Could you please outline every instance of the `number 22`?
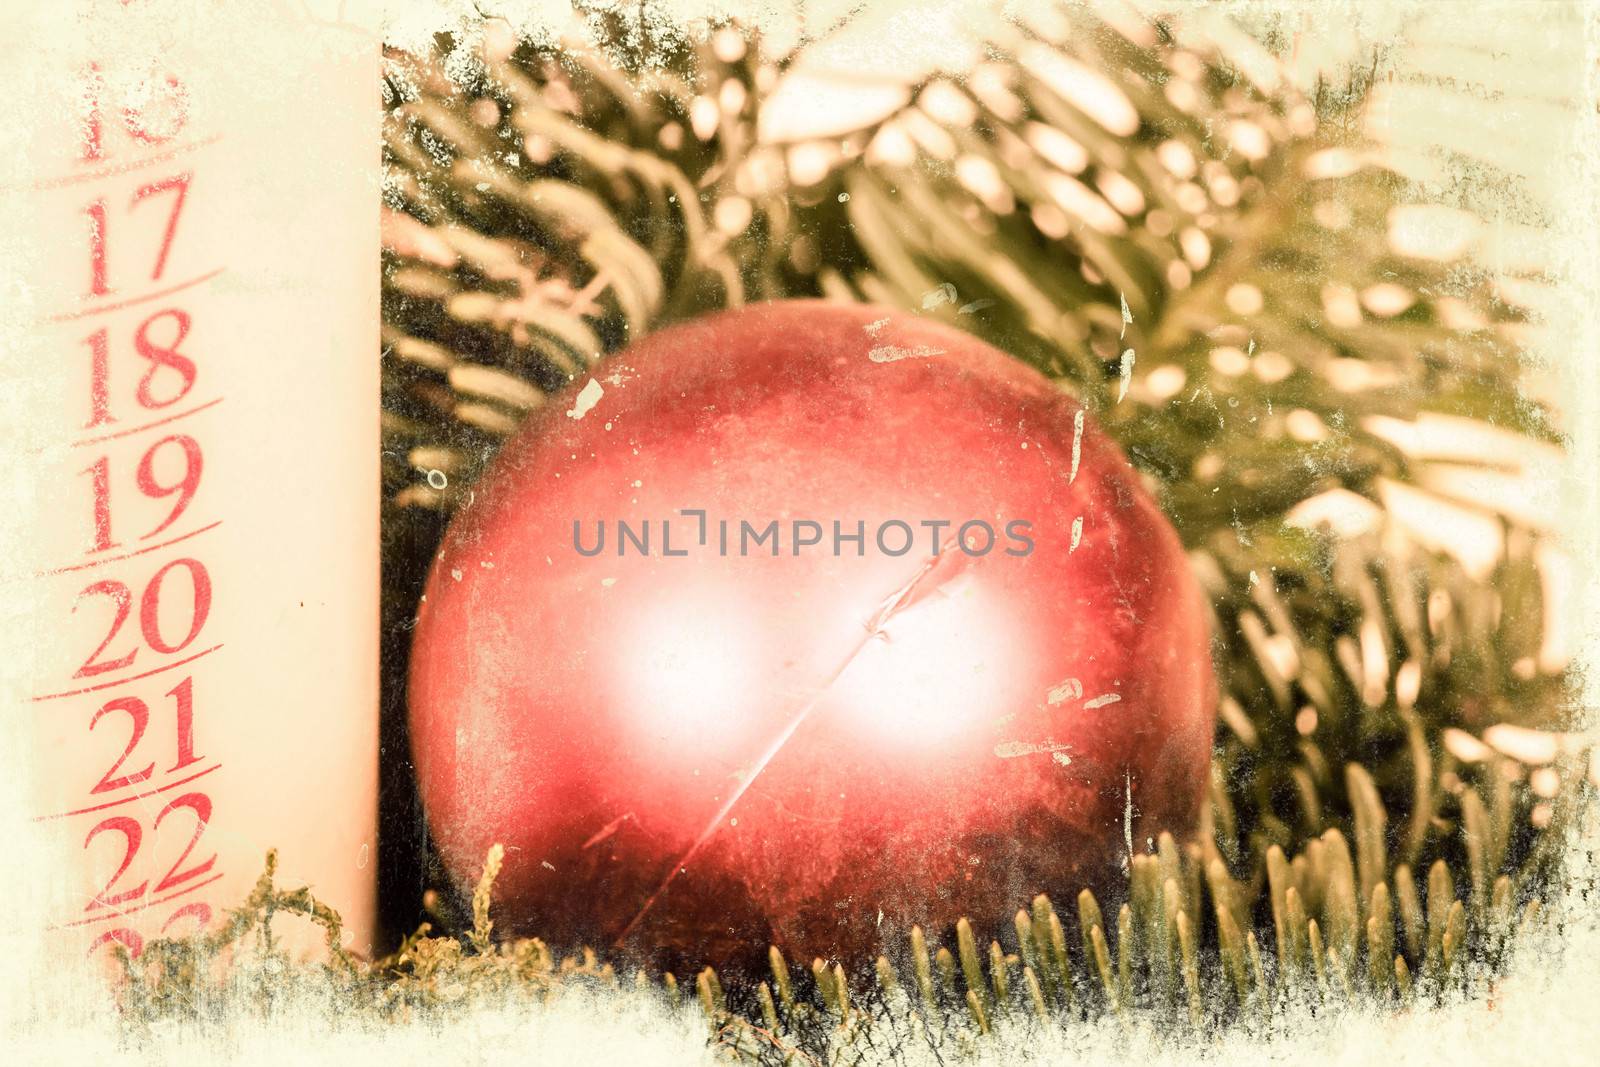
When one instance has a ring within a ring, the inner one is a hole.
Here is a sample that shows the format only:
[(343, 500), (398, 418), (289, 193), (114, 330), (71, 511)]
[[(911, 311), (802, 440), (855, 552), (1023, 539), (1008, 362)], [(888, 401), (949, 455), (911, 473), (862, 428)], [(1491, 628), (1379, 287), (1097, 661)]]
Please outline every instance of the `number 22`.
[[(181, 795), (162, 808), (154, 820), (153, 826), (157, 831), (167, 816), (181, 809), (187, 809), (196, 816), (196, 824), (192, 836), (174, 863), (149, 892), (162, 893), (201, 876), (213, 867), (217, 858), (216, 852), (205, 860), (186, 869), (179, 870), (191, 854), (210, 821), (212, 814), (212, 801), (208, 795), (196, 792)], [(132, 864), (140, 848), (143, 834), (141, 825), (132, 817), (119, 815), (106, 818), (92, 827), (85, 838), (84, 847), (88, 848), (96, 837), (105, 832), (119, 832), (124, 838), (124, 854), (117, 870), (84, 910), (91, 911), (126, 903), (144, 896), (150, 881), (146, 879), (131, 888), (112, 893), (113, 889)]]

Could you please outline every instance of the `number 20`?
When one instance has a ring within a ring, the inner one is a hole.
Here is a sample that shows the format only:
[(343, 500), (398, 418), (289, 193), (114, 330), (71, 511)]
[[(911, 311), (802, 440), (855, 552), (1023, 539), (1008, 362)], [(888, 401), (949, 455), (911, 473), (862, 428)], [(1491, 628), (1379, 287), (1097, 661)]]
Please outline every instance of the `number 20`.
[[(163, 654), (173, 654), (183, 650), (198, 636), (209, 614), (212, 593), (209, 575), (203, 564), (193, 558), (181, 558), (169, 562), (153, 575), (145, 588), (139, 604), (140, 629), (146, 645)], [(84, 678), (132, 666), (139, 649), (137, 645), (115, 659), (102, 659), (132, 612), (133, 593), (125, 583), (114, 580), (103, 580), (85, 587), (79, 594), (80, 601), (87, 596), (103, 596), (111, 599), (117, 610), (107, 635), (74, 674), (74, 678)], [(160, 629), (159, 604), (164, 578), (179, 566), (189, 571), (193, 597), (188, 631), (180, 640), (168, 643)]]

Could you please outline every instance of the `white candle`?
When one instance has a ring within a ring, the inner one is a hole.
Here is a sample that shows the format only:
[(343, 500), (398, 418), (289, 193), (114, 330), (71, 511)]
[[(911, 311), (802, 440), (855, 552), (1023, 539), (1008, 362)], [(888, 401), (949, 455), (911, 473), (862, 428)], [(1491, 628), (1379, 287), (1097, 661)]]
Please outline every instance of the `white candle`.
[[(7, 648), (7, 746), (23, 780), (16, 840), (26, 842), (25, 895), (50, 957), (80, 959), (214, 927), (250, 891), (269, 848), (279, 848), (281, 884), (306, 884), (343, 914), (353, 949), (370, 949), (376, 845), (379, 46), (374, 35), (305, 3), (82, 0), (22, 7), (0, 17), (7, 54), (0, 80), (11, 144), (0, 165), (8, 209), (0, 248), (1, 433), (9, 462), (0, 577)], [(284, 925), (292, 941), (312, 945), (316, 931)]]

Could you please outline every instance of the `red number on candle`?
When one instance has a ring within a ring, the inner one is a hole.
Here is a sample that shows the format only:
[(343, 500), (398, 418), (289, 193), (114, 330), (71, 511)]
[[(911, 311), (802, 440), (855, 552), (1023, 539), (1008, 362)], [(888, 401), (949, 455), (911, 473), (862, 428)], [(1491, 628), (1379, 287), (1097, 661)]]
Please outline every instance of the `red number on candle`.
[[(178, 796), (161, 809), (156, 816), (153, 826), (158, 833), (165, 818), (181, 810), (189, 810), (195, 817), (195, 827), (190, 839), (173, 864), (157, 883), (152, 892), (160, 894), (203, 875), (213, 867), (217, 858), (216, 852), (204, 861), (182, 869), (197, 845), (212, 816), (212, 802), (208, 795), (196, 791)], [(142, 828), (136, 819), (120, 815), (106, 818), (92, 827), (85, 839), (84, 848), (88, 848), (95, 838), (106, 831), (120, 833), (124, 840), (124, 855), (117, 870), (84, 910), (91, 911), (126, 903), (144, 895), (149, 884), (148, 878), (129, 889), (112, 892), (132, 864), (142, 843)]]
[[(116, 613), (106, 637), (75, 673), (74, 678), (84, 678), (128, 667), (133, 663), (137, 651), (136, 647), (114, 660), (100, 660), (130, 615), (132, 596), (129, 586), (119, 581), (105, 580), (91, 584), (80, 592), (78, 602), (88, 596), (105, 596), (110, 598), (116, 606)], [(78, 610), (76, 602), (72, 611)]]
[(139, 743), (148, 726), (149, 708), (144, 701), (135, 697), (123, 697), (107, 702), (95, 713), (90, 723), (91, 731), (108, 712), (119, 711), (127, 712), (132, 721), (132, 730), (126, 746), (121, 755), (91, 791), (95, 794), (119, 790), (148, 780), (154, 772), (154, 762), (148, 764), (143, 770), (124, 775), (117, 774)]
[(86, 66), (81, 102), (83, 109), (81, 117), (82, 149), (80, 158), (84, 162), (94, 162), (103, 158), (103, 132), (99, 101), (104, 89), (104, 82), (98, 64), (91, 63)]
[[(175, 76), (168, 75), (158, 83), (147, 82), (140, 87), (150, 89), (147, 98), (123, 108), (123, 125), (129, 134), (145, 144), (157, 145), (169, 140), (182, 130), (188, 119), (188, 96), (186, 88)], [(153, 109), (162, 104), (166, 104), (167, 112), (164, 116)]]
[(169, 769), (172, 774), (199, 761), (194, 750), (193, 709), (193, 676), (185, 678), (166, 695), (174, 697), (176, 708), (177, 746), (178, 761)]
[[(154, 443), (145, 453), (140, 462), (137, 473), (138, 486), (146, 496), (155, 499), (176, 494), (177, 499), (165, 520), (143, 537), (152, 537), (167, 529), (182, 515), (192, 500), (200, 482), (203, 465), (201, 448), (195, 439), (187, 435), (178, 434), (166, 437)], [(167, 485), (157, 480), (155, 466), (157, 452), (168, 444), (174, 444), (183, 452), (184, 460), (183, 474), (175, 481)]]
[(91, 476), (93, 490), (93, 514), (94, 540), (90, 552), (101, 552), (116, 546), (111, 537), (110, 490), (109, 457), (102, 457), (81, 473)]
[(210, 905), (203, 902), (193, 902), (180, 907), (171, 914), (161, 928), (163, 934), (168, 933), (172, 926), (184, 918), (192, 916), (196, 919), (198, 929), (202, 930), (210, 923), (213, 913)]
[(94, 296), (105, 296), (111, 292), (107, 279), (106, 235), (107, 225), (107, 211), (104, 199), (96, 199), (85, 210), (90, 219), (90, 280), (89, 295)]
[[(168, 563), (154, 574), (145, 588), (139, 603), (140, 628), (145, 643), (157, 652), (171, 654), (182, 651), (198, 636), (209, 614), (212, 593), (209, 575), (203, 564), (192, 558), (179, 558)], [(105, 580), (88, 585), (79, 595), (79, 602), (86, 596), (100, 595), (110, 597), (116, 605), (117, 612), (107, 635), (75, 674), (75, 678), (87, 677), (130, 666), (136, 657), (138, 646), (114, 660), (100, 660), (130, 615), (133, 598), (130, 588), (120, 581)], [(160, 601), (166, 576), (180, 566), (189, 573), (192, 593), (189, 629), (176, 643), (167, 641), (160, 628)]]
[[(147, 730), (150, 716), (149, 706), (144, 700), (134, 697), (120, 697), (107, 702), (92, 717), (89, 727), (92, 731), (108, 713), (120, 711), (128, 714), (132, 724), (129, 739), (122, 753), (90, 792), (94, 794), (112, 792), (148, 781), (154, 775), (155, 765), (153, 761), (140, 770), (126, 774), (118, 773), (137, 747)], [(166, 694), (175, 701), (177, 760), (167, 773), (176, 773), (200, 761), (194, 750), (193, 721), (193, 676), (185, 678)]]
[[(196, 559), (172, 559), (153, 574), (138, 595), (124, 581), (100, 580), (82, 589), (72, 609), (76, 613), (85, 599), (108, 598), (115, 609), (107, 633), (73, 676), (88, 677), (131, 667), (143, 646), (165, 655), (180, 653), (196, 640), (208, 620), (212, 593), (208, 570)], [(187, 126), (190, 104), (185, 84), (172, 75), (151, 75), (113, 99), (99, 64), (90, 64), (84, 73), (79, 119), (81, 163), (95, 164), (132, 146), (159, 146), (174, 139)], [(154, 411), (182, 402), (196, 384), (197, 366), (181, 349), (192, 324), (188, 311), (170, 307), (151, 314), (133, 330), (133, 349), (145, 363), (133, 393), (141, 408)], [(169, 434), (145, 448), (133, 473), (139, 493), (168, 507), (164, 517), (140, 539), (155, 538), (176, 525), (194, 502), (205, 466), (201, 444), (189, 434)], [(137, 758), (150, 724), (151, 705), (136, 696), (121, 696), (102, 703), (88, 724), (92, 732), (102, 720), (127, 715), (129, 733), (121, 753), (89, 792), (102, 795), (136, 787), (156, 776), (156, 761)], [(158, 212), (140, 205), (167, 198), (158, 242), (151, 242), (148, 281), (166, 277), (193, 175), (186, 172), (138, 185), (127, 202), (127, 211)], [(121, 834), (124, 849), (119, 867), (85, 908), (92, 913), (144, 897), (150, 878), (133, 885), (130, 871), (142, 845), (142, 820), (116, 814), (93, 825), (83, 842), (87, 850), (100, 835)], [(213, 814), (208, 795), (191, 791), (162, 806), (151, 825), (157, 831), (182, 809), (194, 815), (194, 829), (181, 853), (153, 887), (157, 893), (188, 885), (214, 867), (216, 854), (194, 863), (195, 850)], [(114, 423), (111, 328), (101, 327), (84, 339), (90, 351), (87, 430)], [(88, 296), (92, 299), (113, 295), (108, 229), (114, 197), (96, 197), (83, 209), (88, 221)], [(93, 553), (117, 547), (112, 528), (112, 455), (101, 456), (84, 471), (92, 485)], [(175, 711), (175, 761), (166, 773), (175, 774), (201, 761), (195, 750), (193, 677), (185, 677), (167, 692)], [(101, 933), (90, 946), (91, 955), (107, 944), (120, 945), (137, 958), (145, 944), (137, 929), (120, 927)], [(191, 918), (201, 930), (212, 921), (211, 905), (196, 901), (173, 910), (161, 927), (163, 933)], [(186, 607), (172, 604), (171, 576), (178, 570), (187, 572), (190, 594)], [(121, 653), (115, 650), (136, 607), (140, 640)], [(116, 126), (130, 140), (113, 144)], [(125, 241), (119, 216), (119, 250)]]
[[(150, 280), (158, 280), (163, 276), (173, 243), (179, 219), (185, 204), (192, 173), (184, 173), (146, 184), (136, 190), (130, 202), (130, 207), (137, 207), (142, 201), (168, 193), (173, 194), (171, 207), (149, 276)], [(112, 293), (108, 278), (107, 232), (108, 226), (108, 211), (105, 199), (99, 197), (84, 209), (90, 220), (90, 280), (89, 295), (97, 297)]]
[[(158, 500), (172, 495), (177, 497), (165, 518), (149, 532), (141, 535), (141, 539), (148, 539), (168, 529), (186, 510), (198, 489), (203, 469), (203, 453), (195, 438), (182, 434), (174, 434), (156, 441), (144, 452), (137, 467), (136, 478), (140, 490), (149, 498)], [(91, 476), (94, 496), (93, 507), (94, 540), (90, 552), (101, 552), (117, 546), (111, 535), (110, 462), (108, 457), (102, 457), (81, 473)], [(162, 481), (157, 474), (158, 453), (168, 445), (176, 446), (183, 456), (182, 474), (172, 481)]]
[[(141, 628), (146, 642), (156, 651), (166, 654), (176, 653), (184, 649), (198, 636), (208, 616), (211, 599), (211, 588), (208, 572), (200, 562), (191, 558), (180, 558), (165, 565), (152, 577), (141, 600), (140, 611)], [(160, 631), (159, 603), (164, 580), (169, 573), (180, 566), (188, 571), (191, 580), (192, 600), (189, 628), (184, 637), (175, 643), (167, 642)]]
[[(187, 312), (174, 308), (158, 311), (140, 324), (135, 333), (135, 347), (140, 356), (151, 363), (138, 383), (137, 396), (140, 404), (149, 410), (166, 407), (183, 399), (194, 385), (197, 371), (195, 363), (178, 351), (190, 328), (191, 319)], [(180, 383), (175, 393), (163, 399), (157, 398), (154, 392), (154, 385), (157, 374), (164, 369), (169, 369), (179, 375)], [(150, 329), (159, 319), (171, 318), (174, 323), (174, 336), (171, 341), (163, 343), (151, 340)]]
[[(179, 308), (167, 308), (152, 314), (137, 327), (134, 334), (134, 350), (148, 363), (137, 385), (136, 394), (140, 406), (152, 410), (167, 407), (183, 399), (191, 391), (197, 376), (196, 364), (179, 350), (190, 328), (191, 316)], [(111, 338), (108, 328), (100, 328), (85, 339), (91, 354), (89, 393), (90, 418), (85, 428), (93, 428), (117, 421), (111, 412)], [(172, 324), (170, 340), (162, 341), (153, 336), (157, 323), (169, 319)], [(177, 378), (170, 386), (160, 384), (173, 375)]]
[(143, 948), (143, 938), (138, 932), (127, 928), (118, 928), (102, 932), (91, 944), (86, 955), (91, 955), (105, 944), (119, 944), (126, 949), (130, 958), (138, 958)]
[[(168, 75), (161, 79), (149, 79), (137, 87), (141, 98), (129, 101), (121, 110), (122, 126), (129, 136), (146, 145), (158, 145), (175, 137), (187, 123), (189, 104), (187, 89), (175, 76)], [(86, 68), (81, 125), (82, 138), (80, 159), (86, 163), (105, 159), (104, 130), (101, 105), (106, 85), (97, 63)]]
[(103, 820), (90, 829), (84, 843), (85, 850), (101, 832), (116, 832), (123, 835), (125, 851), (120, 865), (111, 878), (84, 910), (91, 911), (104, 907), (114, 906), (137, 898), (145, 892), (149, 880), (141, 881), (136, 887), (113, 894), (112, 889), (132, 863), (142, 839), (142, 829), (137, 821), (128, 816), (112, 816)]
[(91, 350), (90, 406), (91, 417), (85, 428), (93, 428), (114, 421), (110, 414), (109, 381), (109, 331), (103, 327), (85, 339)]
[(154, 888), (153, 892), (160, 893), (175, 887), (202, 875), (211, 869), (218, 857), (215, 852), (208, 859), (185, 870), (178, 870), (193, 851), (210, 820), (212, 811), (212, 803), (208, 795), (201, 793), (187, 793), (168, 803), (157, 815), (154, 825), (158, 831), (163, 820), (168, 814), (185, 808), (193, 812), (197, 820), (193, 834), (184, 850), (165, 875)]
[(151, 280), (157, 280), (162, 276), (170, 252), (179, 218), (183, 208), (192, 174), (185, 173), (147, 184), (139, 188), (134, 195), (132, 203), (136, 205), (147, 198), (170, 192), (175, 193), (160, 247), (150, 276)]

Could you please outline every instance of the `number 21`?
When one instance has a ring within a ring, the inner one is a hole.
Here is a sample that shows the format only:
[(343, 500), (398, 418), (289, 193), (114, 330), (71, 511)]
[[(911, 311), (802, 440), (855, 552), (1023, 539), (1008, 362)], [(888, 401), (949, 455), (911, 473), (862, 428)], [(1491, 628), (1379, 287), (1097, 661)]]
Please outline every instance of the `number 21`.
[[(122, 774), (118, 773), (138, 746), (149, 724), (150, 707), (143, 699), (129, 696), (107, 701), (92, 717), (89, 726), (91, 732), (109, 712), (125, 712), (132, 722), (129, 739), (122, 753), (90, 792), (96, 794), (117, 791), (149, 780), (155, 772), (155, 762), (151, 762), (142, 769)], [(176, 773), (200, 761), (194, 750), (193, 709), (193, 676), (186, 678), (166, 694), (174, 699), (176, 711), (177, 760), (168, 773)]]

